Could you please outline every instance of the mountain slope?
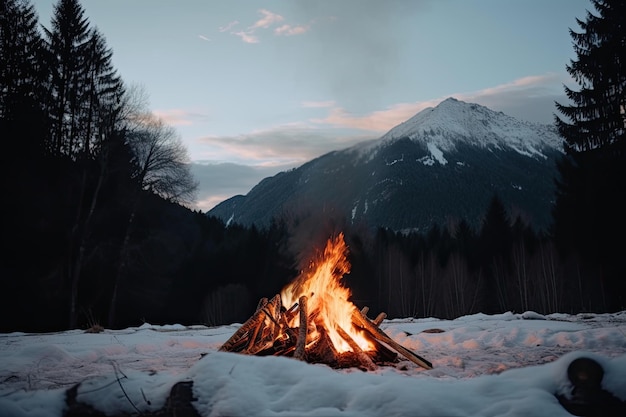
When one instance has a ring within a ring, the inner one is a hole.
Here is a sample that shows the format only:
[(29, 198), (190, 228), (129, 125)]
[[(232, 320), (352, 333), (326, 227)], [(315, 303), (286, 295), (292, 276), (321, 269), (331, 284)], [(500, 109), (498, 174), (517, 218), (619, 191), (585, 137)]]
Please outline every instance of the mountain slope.
[(525, 122), (476, 104), (466, 103), (450, 98), (433, 108), (425, 109), (376, 140), (359, 144), (347, 149), (326, 154), (295, 169), (263, 180), (245, 196), (237, 196), (223, 202), (207, 213), (225, 220), (247, 225), (267, 226), (273, 217), (286, 216), (298, 217), (319, 214), (345, 217), (354, 222), (362, 222), (372, 227), (382, 226), (397, 230), (411, 229), (426, 230), (436, 223), (464, 219), (478, 227), (489, 201), (496, 192), (514, 215), (521, 215), (537, 228), (544, 228), (550, 223), (550, 209), (554, 191), (555, 159), (561, 155), (561, 140), (551, 126)]

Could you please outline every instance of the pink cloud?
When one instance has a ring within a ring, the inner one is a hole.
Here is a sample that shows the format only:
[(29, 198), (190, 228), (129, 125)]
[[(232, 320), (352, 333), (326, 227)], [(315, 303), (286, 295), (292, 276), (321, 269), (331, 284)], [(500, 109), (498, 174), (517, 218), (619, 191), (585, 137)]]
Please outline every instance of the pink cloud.
[(499, 107), (506, 107), (507, 103), (538, 95), (544, 95), (562, 88), (563, 78), (558, 74), (549, 73), (542, 75), (522, 77), (511, 82), (472, 92), (458, 93), (453, 93), (443, 97), (418, 102), (394, 104), (386, 109), (376, 111), (363, 115), (354, 115), (340, 107), (332, 107), (326, 117), (311, 120), (312, 123), (377, 132), (385, 132), (408, 119), (423, 109), (436, 106), (442, 101), (449, 97), (454, 97), (462, 101), (473, 102), (490, 107), (497, 103)]
[(165, 123), (172, 126), (187, 126), (192, 124), (188, 112), (182, 109), (169, 109), (167, 110), (154, 110), (153, 113), (157, 118), (161, 120)]
[(345, 127), (376, 132), (384, 132), (388, 130), (411, 117), (418, 112), (439, 102), (440, 101), (431, 101), (412, 103), (401, 103), (394, 105), (387, 109), (372, 112), (362, 116), (352, 115), (342, 108), (338, 107), (332, 108), (327, 117), (320, 119), (312, 119), (312, 123), (327, 124), (337, 127)]
[(221, 32), (225, 32), (228, 31), (238, 24), (239, 24), (239, 21), (235, 20), (236, 21), (233, 21), (224, 26), (222, 26), (218, 29), (220, 33)]
[(202, 111), (193, 111), (185, 109), (167, 109), (163, 110), (154, 110), (152, 113), (156, 118), (171, 126), (188, 126), (192, 125), (196, 122), (204, 120), (208, 117), (207, 113)]
[(244, 32), (246, 31), (241, 31), (239, 32), (233, 32), (233, 34), (240, 37), (243, 42), (252, 44), (259, 43), (259, 41), (258, 37), (253, 34), (252, 31)]
[(294, 26), (286, 24), (275, 29), (274, 32), (277, 35), (291, 36), (298, 35), (305, 33), (310, 29), (310, 25), (302, 25)]
[(266, 28), (276, 23), (283, 21), (285, 19), (281, 15), (271, 12), (265, 9), (260, 9), (259, 12), (264, 16), (255, 22), (249, 29)]

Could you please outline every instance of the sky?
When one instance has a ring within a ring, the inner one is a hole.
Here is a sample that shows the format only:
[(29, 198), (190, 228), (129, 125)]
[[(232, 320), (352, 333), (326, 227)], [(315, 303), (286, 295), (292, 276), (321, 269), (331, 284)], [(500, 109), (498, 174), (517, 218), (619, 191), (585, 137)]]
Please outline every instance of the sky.
[[(532, 122), (553, 123), (554, 101), (566, 102), (562, 86), (576, 87), (565, 68), (575, 56), (568, 29), (580, 30), (575, 20), (593, 8), (588, 0), (332, 0), (308, 1), (286, 0), (244, 0), (234, 1), (188, 0), (177, 2), (166, 0), (81, 0), (90, 24), (99, 28), (113, 52), (113, 63), (128, 86), (139, 87), (147, 93), (151, 110), (176, 129), (187, 148), (199, 186), (198, 200), (194, 207), (203, 211), (232, 196), (246, 193), (263, 178), (297, 166), (333, 150), (342, 149), (364, 140), (374, 139), (426, 107), (432, 107), (449, 97), (480, 104)], [(33, 0), (42, 24), (48, 28), (55, 0)]]
[(601, 387), (626, 405), (626, 346), (623, 341), (626, 330), (626, 312), (610, 314), (553, 314), (545, 316), (532, 312), (518, 314), (506, 313), (493, 315), (477, 314), (446, 320), (433, 318), (384, 320), (380, 328), (397, 342), (433, 363), (433, 369), (426, 370), (401, 357), (399, 363), (364, 372), (353, 368), (336, 370), (321, 364), (311, 364), (286, 357), (266, 356), (262, 357), (218, 351), (220, 347), (242, 324), (235, 324), (215, 327), (149, 324), (92, 334), (79, 330), (43, 334), (11, 333), (0, 336), (0, 417), (62, 417), (66, 390), (78, 384), (77, 400), (109, 415), (148, 413), (162, 409), (173, 385), (180, 381), (193, 381), (194, 406), (201, 416), (336, 416), (349, 417), (410, 416), (479, 416), (572, 417), (555, 399), (555, 394), (570, 396), (573, 387), (567, 377), (567, 368), (573, 360), (584, 357), (595, 360), (605, 370)]

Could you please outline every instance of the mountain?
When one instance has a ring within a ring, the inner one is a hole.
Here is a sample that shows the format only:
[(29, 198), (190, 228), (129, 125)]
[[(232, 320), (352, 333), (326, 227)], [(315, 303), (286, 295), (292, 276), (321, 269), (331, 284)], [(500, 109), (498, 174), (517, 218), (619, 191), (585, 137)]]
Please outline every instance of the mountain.
[(553, 126), (526, 122), (479, 105), (448, 98), (435, 107), (425, 109), (389, 131), (379, 139), (325, 154), (295, 169), (264, 179), (245, 196), (239, 195), (222, 202), (207, 213), (227, 221), (246, 225), (267, 226), (273, 217), (288, 216), (295, 218), (312, 215), (343, 216), (353, 223), (359, 222), (374, 227), (385, 227), (395, 230), (427, 230), (435, 223), (442, 225), (448, 221), (464, 219), (477, 228), (491, 199), (496, 193), (514, 217), (520, 216), (537, 229), (544, 229), (549, 225), (556, 173), (556, 158), (562, 155), (562, 142)]

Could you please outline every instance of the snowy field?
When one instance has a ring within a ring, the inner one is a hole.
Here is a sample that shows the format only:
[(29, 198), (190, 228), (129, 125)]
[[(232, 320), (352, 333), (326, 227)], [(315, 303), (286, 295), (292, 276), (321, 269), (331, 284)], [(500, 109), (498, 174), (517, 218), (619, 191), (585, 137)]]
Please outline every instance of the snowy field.
[(614, 314), (542, 315), (528, 312), (523, 314), (473, 315), (451, 320), (429, 318), (386, 320), (380, 327), (395, 340), (433, 363), (433, 370), (425, 370), (406, 360), (370, 373), (355, 369), (335, 370), (320, 364), (314, 365), (283, 357), (259, 357), (219, 352), (219, 348), (240, 325), (215, 327), (170, 325), (158, 326), (147, 324), (137, 327), (91, 334), (80, 330), (46, 334), (0, 333), (0, 417), (58, 417), (64, 414), (66, 391), (79, 383), (77, 400), (109, 415), (139, 415), (162, 409), (173, 385), (181, 381), (193, 381), (194, 408), (203, 416), (570, 416), (556, 399), (555, 394), (569, 395), (571, 388), (566, 369), (573, 359), (583, 356), (593, 358), (604, 367), (603, 388), (626, 402), (626, 312)]

